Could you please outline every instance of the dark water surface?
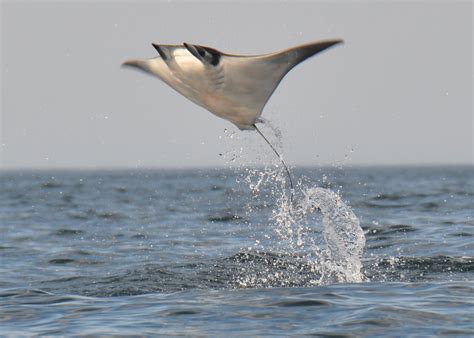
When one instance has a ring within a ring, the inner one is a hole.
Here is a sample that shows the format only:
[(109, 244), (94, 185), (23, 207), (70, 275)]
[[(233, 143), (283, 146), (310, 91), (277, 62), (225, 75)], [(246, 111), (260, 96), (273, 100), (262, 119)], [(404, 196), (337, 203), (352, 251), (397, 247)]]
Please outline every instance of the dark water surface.
[(365, 234), (366, 243), (362, 260), (363, 282), (355, 283), (333, 276), (323, 278), (328, 263), (319, 260), (325, 245), (321, 216), (316, 212), (283, 228), (277, 218), (284, 189), (270, 171), (196, 170), (152, 171), (34, 171), (0, 172), (0, 336), (33, 334), (56, 335), (101, 334), (222, 335), (294, 335), (299, 334), (363, 336), (449, 335), (474, 336), (474, 169), (465, 167), (371, 168), (311, 168), (294, 170), (295, 179), (302, 180), (296, 189), (295, 201), (302, 201), (307, 188), (318, 186), (337, 192), (356, 215)]

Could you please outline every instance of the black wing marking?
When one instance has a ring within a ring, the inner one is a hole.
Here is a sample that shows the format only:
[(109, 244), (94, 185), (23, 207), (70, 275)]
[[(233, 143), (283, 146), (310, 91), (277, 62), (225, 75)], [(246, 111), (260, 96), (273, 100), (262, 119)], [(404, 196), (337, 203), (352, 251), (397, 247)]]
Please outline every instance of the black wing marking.
[(160, 45), (159, 45), (152, 43), (153, 46), (157, 51), (162, 59), (165, 61), (169, 59), (169, 56), (167, 54)]
[(185, 47), (191, 54), (204, 63), (209, 64), (213, 66), (217, 66), (219, 64), (221, 57), (222, 53), (215, 49), (208, 47), (198, 45), (194, 45), (186, 43), (182, 43)]

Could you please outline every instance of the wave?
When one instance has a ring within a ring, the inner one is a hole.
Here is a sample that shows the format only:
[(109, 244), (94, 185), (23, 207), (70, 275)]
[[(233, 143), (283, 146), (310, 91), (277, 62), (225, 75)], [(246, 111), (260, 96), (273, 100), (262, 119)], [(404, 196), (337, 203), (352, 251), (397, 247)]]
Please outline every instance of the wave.
[[(148, 264), (102, 276), (79, 275), (43, 281), (31, 286), (37, 289), (56, 294), (70, 294), (103, 297), (135, 295), (151, 293), (166, 293), (196, 289), (226, 289), (292, 287), (313, 287), (322, 285), (321, 278), (327, 271), (326, 263), (310, 260), (303, 254), (292, 254), (277, 252), (264, 252), (252, 250), (240, 252), (234, 255), (217, 260), (170, 265)], [(474, 257), (437, 256), (433, 257), (402, 257), (362, 260), (361, 270), (365, 275), (364, 283), (387, 282), (415, 282), (444, 281), (447, 273), (451, 274), (453, 280), (470, 280), (474, 271)], [(337, 276), (332, 280), (337, 283)], [(49, 262), (54, 265), (59, 262)], [(324, 282), (328, 284), (327, 278)]]

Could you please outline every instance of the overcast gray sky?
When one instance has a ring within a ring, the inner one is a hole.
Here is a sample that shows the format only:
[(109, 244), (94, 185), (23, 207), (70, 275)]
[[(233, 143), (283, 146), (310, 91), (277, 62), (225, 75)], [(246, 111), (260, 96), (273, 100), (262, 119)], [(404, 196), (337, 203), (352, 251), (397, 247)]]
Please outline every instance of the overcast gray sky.
[(229, 122), (218, 118), (184, 98), (157, 79), (129, 69), (121, 69), (120, 64), (128, 58), (149, 58), (157, 55), (150, 42), (173, 44), (187, 42), (211, 46), (225, 52), (241, 54), (257, 54), (270, 52), (311, 41), (343, 37), (346, 43), (307, 60), (292, 70), (282, 81), (265, 108), (262, 116), (282, 131), (281, 148), (288, 165), (367, 164), (384, 164), (473, 163), (472, 55), (473, 47), (472, 1), (418, 2), (375, 1), (299, 2), (193, 2), (95, 1), (79, 2), (1, 1), (1, 133), (0, 164), (2, 168), (47, 167), (61, 168), (226, 166), (234, 153), (257, 162), (263, 152), (272, 154), (254, 132), (241, 132)]

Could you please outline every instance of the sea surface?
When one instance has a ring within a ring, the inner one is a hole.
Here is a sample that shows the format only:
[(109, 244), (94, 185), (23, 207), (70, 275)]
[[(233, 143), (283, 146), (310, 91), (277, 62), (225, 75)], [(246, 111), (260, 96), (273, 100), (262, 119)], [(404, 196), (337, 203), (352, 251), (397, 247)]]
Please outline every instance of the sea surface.
[(0, 171), (0, 336), (49, 335), (177, 335), (200, 336), (283, 336), (306, 335), (329, 336), (474, 336), (474, 171), (472, 166), (422, 167), (352, 167), (292, 168), (295, 195), (291, 198), (284, 172), (275, 166), (264, 168), (169, 170), (55, 171)]

